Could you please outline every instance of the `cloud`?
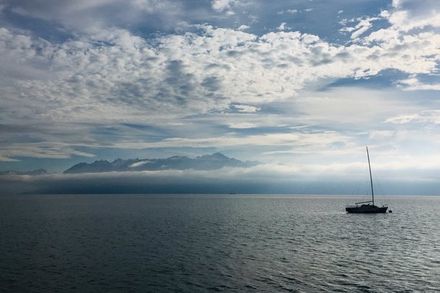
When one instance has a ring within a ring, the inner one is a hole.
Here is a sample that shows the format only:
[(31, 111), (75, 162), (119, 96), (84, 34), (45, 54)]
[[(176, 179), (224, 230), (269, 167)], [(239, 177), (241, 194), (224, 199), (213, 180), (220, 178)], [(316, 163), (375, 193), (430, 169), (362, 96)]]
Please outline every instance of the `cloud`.
[(174, 20), (178, 22), (183, 20), (185, 8), (179, 1), (165, 0), (129, 0), (125, 1), (117, 0), (79, 0), (74, 2), (66, 0), (55, 1), (53, 0), (40, 0), (36, 1), (24, 0), (3, 0), (5, 9), (11, 12), (19, 15), (43, 20), (52, 24), (56, 23), (69, 30), (73, 30), (77, 32), (88, 33), (104, 29), (107, 27), (115, 27), (126, 28), (138, 24), (147, 23), (153, 26), (156, 21), (165, 29), (170, 20)]
[(239, 2), (238, 0), (213, 0), (211, 1), (212, 9), (218, 12), (224, 12), (228, 14), (234, 14), (232, 8), (235, 4)]
[(76, 150), (74, 147), (65, 143), (45, 142), (39, 143), (28, 143), (24, 144), (20, 143), (11, 143), (6, 146), (1, 146), (0, 149), (1, 156), (0, 161), (9, 161), (14, 160), (10, 158), (19, 157), (46, 158), (53, 158), (57, 159), (68, 158), (75, 156), (92, 157), (95, 155), (85, 152)]
[(237, 29), (237, 30), (242, 31), (248, 30), (250, 27), (251, 26), (245, 25), (240, 25)]
[[(344, 47), (330, 44), (313, 35), (290, 32), (269, 33), (260, 37), (246, 32), (201, 25), (202, 33), (187, 33), (183, 35), (166, 35), (150, 41), (134, 35), (125, 30), (115, 29), (57, 44), (42, 39), (4, 28), (0, 32), (0, 49), (3, 57), (16, 62), (16, 66), (4, 67), (2, 75), (4, 81), (2, 103), (5, 113), (2, 119), (8, 124), (25, 120), (34, 122), (103, 124), (124, 121), (159, 124), (163, 121), (171, 121), (192, 113), (200, 114), (225, 111), (232, 105), (251, 105), (256, 108), (236, 108), (249, 113), (267, 103), (294, 98), (310, 84), (347, 77), (356, 78), (368, 77), (388, 68), (395, 68), (411, 74), (431, 72), (435, 67), (437, 57), (428, 53), (434, 50), (433, 38), (428, 39), (433, 45), (422, 52), (413, 49), (429, 38), (412, 39), (413, 46), (405, 46), (393, 55), (378, 47), (370, 47), (357, 44)], [(32, 76), (28, 76), (29, 72), (41, 72)], [(19, 107), (25, 100), (28, 107)], [(299, 99), (299, 109), (303, 102)]]
[(427, 90), (440, 91), (440, 83), (425, 83), (421, 82), (415, 77), (409, 77), (411, 78), (400, 80), (398, 81), (398, 85), (402, 87), (405, 90), (411, 91), (422, 90)]
[[(420, 113), (434, 106), (411, 101), (389, 89), (371, 90), (350, 86), (336, 88), (329, 85), (339, 80), (367, 81), (390, 69), (408, 77), (395, 83), (408, 90), (438, 89), (437, 84), (421, 82), (420, 76), (437, 74), (440, 59), (438, 49), (439, 40), (436, 4), (430, 1), (423, 9), (407, 1), (394, 2), (394, 8), (377, 16), (362, 16), (351, 30), (354, 41), (346, 44), (332, 42), (315, 34), (287, 31), (257, 33), (248, 26), (231, 20), (232, 25), (222, 27), (231, 12), (240, 13), (241, 1), (212, 1), (197, 9), (191, 9), (182, 1), (56, 1), (20, 1), (4, 1), (5, 9), (18, 15), (59, 23), (70, 36), (64, 40), (46, 39), (36, 32), (9, 26), (0, 29), (0, 85), (0, 122), (8, 128), (31, 124), (33, 129), (4, 134), (0, 146), (0, 160), (11, 160), (19, 157), (62, 158), (77, 156), (92, 156), (98, 148), (142, 149), (147, 148), (237, 148), (245, 146), (250, 152), (293, 152), (312, 155), (332, 147), (347, 150), (365, 142), (360, 130), (387, 131), (398, 124), (399, 113)], [(163, 29), (156, 35), (136, 28), (145, 21), (158, 23), (162, 20), (172, 29)], [(213, 10), (219, 25), (198, 24), (204, 11)], [(141, 125), (149, 130), (135, 130), (123, 124)], [(375, 18), (389, 22), (378, 30)], [(377, 132), (369, 138), (380, 140)], [(188, 20), (185, 15), (190, 9), (192, 13)]]
[(438, 14), (440, 11), (440, 4), (438, 1), (430, 0), (417, 1), (411, 0), (394, 0), (393, 3), (394, 10), (389, 16), (389, 20), (392, 25), (396, 29), (407, 32), (415, 28), (436, 27), (440, 27), (440, 21), (438, 18)]
[(331, 88), (323, 92), (311, 93), (305, 93), (295, 101), (295, 106), (298, 111), (304, 114), (302, 121), (307, 124), (316, 123), (323, 125), (331, 125), (337, 129), (341, 129), (343, 125), (350, 129), (359, 131), (367, 128), (376, 127), (392, 116), (404, 112), (421, 110), (423, 107), (403, 99), (398, 91), (393, 90), (360, 88), (356, 87), (344, 87), (340, 88)]
[(285, 10), (281, 10), (276, 13), (279, 15), (288, 14), (293, 15), (299, 12), (298, 11), (297, 9), (287, 9)]
[(373, 25), (372, 26), (372, 21), (376, 20), (378, 18), (364, 18), (366, 19), (361, 19), (357, 25), (355, 26), (353, 31), (351, 35), (351, 39), (356, 39), (370, 29)]
[[(192, 170), (180, 171), (176, 170), (133, 172), (114, 172), (91, 174), (52, 174), (35, 176), (19, 175), (10, 175), (0, 176), (0, 195), (7, 195), (24, 193), (67, 194), (151, 193), (155, 194), (166, 193), (255, 193), (299, 193), (322, 194), (351, 194), (361, 186), (365, 186), (365, 195), (368, 191), (367, 177), (366, 161), (347, 164), (333, 164), (321, 165), (317, 164), (301, 165), (262, 165), (251, 168), (225, 168), (213, 171), (200, 171)], [(406, 175), (402, 175), (402, 166), (395, 165), (400, 172), (393, 171), (384, 174), (378, 164), (374, 164), (376, 174), (380, 172), (381, 194), (412, 194), (416, 191), (420, 194), (438, 194), (438, 167), (431, 163), (431, 169), (429, 173), (421, 169), (407, 171)], [(391, 164), (381, 166), (391, 168)]]
[(234, 108), (238, 110), (238, 112), (245, 113), (253, 113), (257, 112), (262, 108), (260, 108), (250, 105), (236, 104), (238, 105), (234, 105)]
[[(21, 60), (14, 65), (5, 68), (4, 77), (21, 77), (16, 88), (6, 88), (11, 103), (18, 100), (17, 95), (27, 100), (32, 95), (35, 102), (46, 107), (49, 101), (62, 105), (53, 109), (40, 110), (49, 118), (66, 117), (64, 109), (81, 120), (92, 118), (87, 112), (103, 112), (98, 117), (102, 118), (104, 113), (112, 113), (111, 117), (127, 117), (127, 112), (134, 112), (133, 105), (140, 109), (150, 109), (154, 111), (158, 107), (174, 112), (184, 109), (200, 112), (226, 109), (230, 103), (251, 103), (262, 104), (273, 100), (291, 98), (311, 83), (347, 77), (362, 78), (374, 75), (383, 70), (393, 68), (410, 74), (429, 73), (435, 70), (439, 58), (435, 51), (439, 36), (433, 33), (426, 33), (408, 37), (402, 41), (389, 39), (381, 41), (381, 46), (353, 45), (342, 47), (321, 40), (316, 36), (292, 32), (269, 33), (260, 37), (240, 31), (202, 26), (203, 32), (199, 34), (171, 35), (161, 37), (151, 42), (120, 29), (111, 29), (64, 43), (60, 45), (5, 29), (1, 31), (1, 46), (4, 58), (10, 60)], [(379, 41), (378, 35), (373, 33), (366, 38), (368, 42)]]
[(278, 26), (277, 30), (282, 31), (287, 30), (290, 28), (288, 27), (286, 22), (283, 22)]
[[(395, 42), (399, 36), (404, 38), (406, 34), (408, 39), (408, 37), (419, 37), (428, 32), (435, 32), (434, 29), (440, 27), (440, 21), (438, 18), (438, 13), (440, 9), (440, 4), (436, 1), (427, 0), (421, 1), (414, 1), (393, 1), (393, 5), (394, 9), (390, 11), (384, 11), (380, 14), (387, 19), (390, 24), (389, 28), (383, 28), (371, 33), (367, 40), (372, 41)], [(403, 43), (407, 40), (403, 39)]]
[(386, 120), (386, 122), (396, 124), (420, 123), (425, 124), (433, 124), (437, 125), (440, 124), (440, 110), (427, 110), (416, 113), (403, 115), (392, 117)]

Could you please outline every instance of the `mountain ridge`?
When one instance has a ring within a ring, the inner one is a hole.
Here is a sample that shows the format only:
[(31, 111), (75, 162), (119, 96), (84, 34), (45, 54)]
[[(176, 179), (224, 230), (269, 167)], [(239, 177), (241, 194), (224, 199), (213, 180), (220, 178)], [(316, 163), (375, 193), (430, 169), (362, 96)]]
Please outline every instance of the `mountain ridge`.
[(185, 156), (177, 156), (177, 155), (166, 158), (152, 159), (128, 159), (124, 160), (119, 158), (112, 161), (102, 160), (97, 160), (91, 163), (81, 162), (72, 166), (63, 172), (65, 174), (90, 173), (97, 173), (119, 171), (145, 171), (168, 170), (184, 170), (188, 169), (201, 170), (213, 170), (225, 167), (250, 167), (259, 164), (259, 162), (251, 161), (241, 161), (237, 159), (225, 156), (224, 154), (219, 152), (211, 154), (198, 156), (194, 158), (190, 158)]

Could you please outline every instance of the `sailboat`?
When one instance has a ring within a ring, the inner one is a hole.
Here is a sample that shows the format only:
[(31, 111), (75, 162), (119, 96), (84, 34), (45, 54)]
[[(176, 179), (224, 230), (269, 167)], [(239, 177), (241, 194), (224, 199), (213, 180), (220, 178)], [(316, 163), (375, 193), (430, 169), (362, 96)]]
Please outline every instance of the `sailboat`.
[(373, 182), (372, 175), (368, 146), (366, 146), (367, 157), (368, 161), (370, 179), (371, 193), (371, 200), (362, 202), (358, 202), (354, 205), (348, 206), (346, 208), (347, 213), (386, 213), (388, 207), (384, 205), (381, 207), (375, 205), (374, 194)]

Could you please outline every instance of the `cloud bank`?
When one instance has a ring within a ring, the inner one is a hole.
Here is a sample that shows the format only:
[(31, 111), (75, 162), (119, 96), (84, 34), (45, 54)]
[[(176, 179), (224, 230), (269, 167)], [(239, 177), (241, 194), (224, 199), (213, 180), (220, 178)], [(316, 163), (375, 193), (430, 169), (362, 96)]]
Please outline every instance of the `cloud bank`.
[[(120, 193), (153, 194), (181, 194), (185, 193), (200, 194), (233, 194), (237, 193), (250, 194), (340, 194), (366, 196), (369, 191), (369, 184), (367, 172), (359, 172), (359, 166), (354, 165), (349, 167), (341, 165), (330, 166), (324, 170), (318, 166), (320, 176), (316, 174), (316, 170), (309, 166), (303, 168), (274, 165), (263, 165), (249, 168), (225, 168), (208, 172), (204, 171), (191, 170), (187, 171), (177, 170), (130, 172), (116, 172), (73, 174), (57, 174), (33, 176), (17, 175), (0, 176), (1, 196), (7, 196), (17, 194), (116, 194)], [(382, 178), (376, 188), (382, 195), (393, 194), (403, 195), (407, 194), (430, 195), (437, 194), (440, 186), (437, 178), (414, 179), (420, 171), (416, 171), (407, 174), (406, 178), (398, 177), (393, 178), (392, 173), (387, 176), (385, 182)]]

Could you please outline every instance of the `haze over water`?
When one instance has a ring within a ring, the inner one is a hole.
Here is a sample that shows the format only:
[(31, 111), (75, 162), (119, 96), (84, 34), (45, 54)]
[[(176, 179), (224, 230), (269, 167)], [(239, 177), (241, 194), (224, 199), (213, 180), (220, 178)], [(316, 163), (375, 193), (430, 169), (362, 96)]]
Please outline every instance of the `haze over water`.
[(346, 214), (343, 207), (359, 199), (344, 197), (289, 196), (209, 195), (149, 196), (143, 195), (79, 195), (75, 196), (33, 195), (29, 196), (4, 196), (0, 198), (0, 280), (1, 288), (8, 292), (117, 292), (156, 292), (165, 291), (184, 292), (217, 291), (235, 292), (242, 291), (269, 292), (387, 292), (440, 291), (440, 227), (437, 222), (440, 211), (440, 197), (388, 197), (379, 201), (390, 204), (393, 214), (359, 215)]

